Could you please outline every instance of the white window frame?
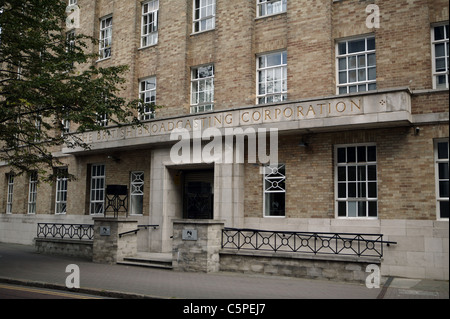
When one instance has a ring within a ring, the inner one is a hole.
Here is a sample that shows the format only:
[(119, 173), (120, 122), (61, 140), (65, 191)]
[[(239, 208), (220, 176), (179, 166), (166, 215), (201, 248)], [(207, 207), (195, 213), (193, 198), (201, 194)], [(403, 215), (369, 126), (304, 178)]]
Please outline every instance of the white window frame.
[(75, 29), (72, 29), (66, 32), (66, 52), (72, 52), (74, 49), (76, 33)]
[(30, 214), (36, 214), (36, 208), (37, 190), (38, 178), (37, 171), (31, 171), (29, 175), (29, 181), (28, 200), (27, 213)]
[[(213, 64), (209, 64), (207, 65), (198, 66), (191, 69), (191, 102), (190, 113), (192, 114), (213, 111), (214, 109), (214, 79), (215, 69)], [(200, 73), (201, 69), (211, 69), (204, 77), (201, 72)]]
[[(257, 80), (256, 95), (256, 104), (276, 103), (287, 100), (287, 51), (277, 51), (258, 55), (256, 61), (256, 76)], [(274, 64), (268, 63), (271, 58), (276, 56), (280, 56), (280, 64)], [(279, 77), (275, 76), (280, 73)]]
[[(378, 219), (379, 214), (378, 199), (378, 146), (374, 143), (360, 143), (356, 144), (351, 144), (335, 145), (334, 149), (335, 183), (335, 218), (342, 219)], [(346, 156), (346, 163), (339, 163), (338, 158), (338, 149), (345, 148)], [(347, 162), (348, 148), (352, 148), (355, 147), (355, 162)], [(365, 147), (365, 161), (357, 161), (358, 151), (358, 147)], [(375, 147), (375, 161), (368, 161), (368, 147)], [(370, 202), (376, 202), (376, 216), (369, 216)], [(375, 183), (375, 187), (376, 197), (369, 197), (369, 183)], [(364, 216), (358, 216), (359, 204), (361, 202), (365, 202), (365, 212)], [(375, 179), (369, 179), (369, 166), (376, 166)], [(355, 180), (349, 180), (348, 175), (349, 171), (348, 167), (355, 167)], [(345, 167), (345, 180), (340, 182), (339, 178), (339, 167)], [(349, 184), (355, 184), (355, 193), (356, 197), (349, 197)], [(355, 203), (355, 212), (356, 216), (349, 216), (349, 203)], [(345, 197), (339, 197), (339, 184), (345, 184)], [(339, 216), (339, 207), (340, 203), (345, 203), (345, 216)], [(365, 177), (364, 179), (359, 179), (359, 167), (365, 167), (364, 171)], [(361, 186), (365, 186), (365, 196), (358, 196), (362, 190)]]
[[(106, 179), (106, 168), (104, 164), (91, 164), (90, 197), (90, 215), (96, 215), (96, 216), (104, 214), (105, 207)], [(99, 207), (99, 209), (96, 208)]]
[[(55, 193), (56, 191), (55, 198), (55, 214), (59, 215), (60, 214), (66, 214), (67, 210), (68, 181), (67, 177), (58, 176), (56, 182)], [(58, 170), (63, 171), (63, 170), (67, 171), (69, 169), (65, 168), (58, 168)]]
[(99, 61), (111, 58), (112, 52), (111, 53), (112, 43), (112, 36), (113, 18), (111, 14), (100, 19), (99, 43)]
[(195, 33), (203, 32), (215, 29), (216, 0), (193, 0), (193, 21), (192, 32)]
[(70, 120), (68, 119), (62, 119), (61, 122), (62, 129), (61, 132), (61, 136), (65, 135), (66, 134), (70, 133)]
[(141, 120), (147, 120), (155, 118), (155, 113), (154, 108), (150, 107), (156, 105), (156, 77), (152, 76), (141, 80), (139, 84), (139, 97), (145, 104), (139, 114)]
[(257, 17), (264, 17), (278, 14), (283, 13), (287, 11), (287, 0), (257, 0)]
[(449, 141), (448, 137), (443, 139), (436, 139), (434, 142), (434, 150), (435, 168), (436, 202), (436, 215), (438, 220), (449, 220), (449, 217), (441, 217), (440, 210), (440, 203), (444, 201), (449, 202), (449, 197), (441, 197), (440, 184), (442, 182), (449, 182), (448, 177), (441, 178), (439, 172), (440, 174), (439, 164), (447, 164), (447, 172), (449, 168), (449, 151), (447, 148), (447, 158), (438, 159), (438, 143), (447, 143), (447, 147), (449, 147)]
[(142, 4), (141, 32), (141, 48), (142, 48), (158, 44), (158, 26), (159, 4), (159, 0), (151, 0), (143, 3)]
[(12, 214), (13, 199), (14, 189), (14, 179), (15, 175), (13, 173), (9, 173), (8, 175), (7, 173), (7, 189), (6, 208), (6, 214)]
[(108, 115), (106, 114), (97, 114), (97, 124), (102, 127), (107, 127), (108, 125)]
[[(374, 34), (362, 37), (350, 38), (337, 41), (335, 51), (336, 49), (336, 94), (347, 94), (351, 93), (372, 91), (377, 89), (376, 72), (377, 67), (376, 62), (376, 40)], [(349, 53), (349, 43), (361, 41), (364, 40), (364, 50)], [(373, 38), (374, 48), (370, 50), (368, 40), (370, 40)], [(340, 54), (340, 46), (345, 43), (345, 53)], [(350, 75), (354, 73), (355, 81), (349, 83)], [(369, 79), (369, 71), (372, 75), (373, 79)], [(341, 83), (341, 76), (346, 80)], [(345, 68), (343, 63), (340, 62), (345, 60)], [(363, 75), (364, 75), (364, 79), (358, 78)], [(341, 89), (345, 89), (345, 92), (341, 92)], [(364, 62), (364, 65), (360, 64), (360, 62)], [(354, 59), (354, 65), (352, 62)]]
[[(286, 218), (286, 164), (279, 164), (275, 166), (268, 165), (263, 167), (264, 171), (263, 178), (263, 218)], [(273, 193), (284, 193), (284, 215), (271, 215), (267, 210), (266, 206), (268, 202), (267, 195)], [(283, 182), (284, 188), (280, 186), (280, 182)], [(279, 171), (282, 169), (284, 170), (284, 174)], [(267, 181), (270, 185), (266, 184)]]
[[(130, 174), (130, 215), (143, 215), (143, 206), (144, 186), (144, 172), (142, 171), (132, 171)], [(141, 197), (140, 201), (142, 202), (141, 212), (135, 212), (134, 209), (134, 201), (138, 198), (136, 197)]]
[[(445, 22), (447, 23), (434, 25), (431, 28), (431, 38), (432, 44), (431, 42), (432, 54), (432, 81), (433, 89), (448, 89), (449, 87), (449, 29), (449, 21)], [(436, 45), (440, 44), (444, 44), (444, 56), (441, 56), (444, 58), (445, 70), (447, 71), (436, 71)], [(444, 31), (444, 39), (435, 40), (435, 28), (439, 27), (443, 27)], [(445, 85), (438, 87), (437, 81), (437, 77), (445, 75), (446, 82)]]

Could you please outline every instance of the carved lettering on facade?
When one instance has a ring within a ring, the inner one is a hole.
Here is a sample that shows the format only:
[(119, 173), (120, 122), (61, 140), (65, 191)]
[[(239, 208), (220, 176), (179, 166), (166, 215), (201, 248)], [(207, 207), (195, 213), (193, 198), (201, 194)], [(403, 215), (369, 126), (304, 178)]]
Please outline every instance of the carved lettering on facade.
[(245, 127), (246, 125), (265, 124), (305, 120), (317, 118), (335, 117), (347, 115), (356, 115), (364, 113), (363, 102), (361, 97), (351, 99), (347, 98), (322, 101), (310, 101), (303, 103), (296, 103), (280, 106), (273, 106), (226, 111), (208, 114), (208, 113), (187, 116), (182, 118), (155, 120), (145, 123), (140, 126), (132, 127), (111, 128), (107, 130), (101, 131), (95, 133), (91, 132), (84, 133), (82, 138), (85, 143), (94, 143), (152, 136), (158, 135), (169, 134), (176, 128), (181, 128), (189, 130), (195, 130), (199, 128), (206, 129), (210, 127), (220, 128), (235, 127)]

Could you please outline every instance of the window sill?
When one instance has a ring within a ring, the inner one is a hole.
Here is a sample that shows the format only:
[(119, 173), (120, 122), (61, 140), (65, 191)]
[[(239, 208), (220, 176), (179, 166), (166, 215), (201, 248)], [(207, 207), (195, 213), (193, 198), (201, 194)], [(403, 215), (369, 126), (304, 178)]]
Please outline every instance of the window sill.
[(377, 217), (352, 217), (336, 216), (335, 219), (344, 220), (356, 220), (371, 221), (375, 221), (380, 219)]
[(101, 62), (108, 60), (112, 58), (111, 56), (108, 57), (96, 60), (96, 63)]
[(195, 32), (193, 32), (189, 35), (192, 36), (190, 37), (202, 34), (213, 31), (215, 31), (215, 28), (211, 29)]
[(274, 218), (279, 219), (286, 218), (286, 216), (268, 216), (264, 215), (263, 217), (266, 218)]
[(138, 51), (144, 50), (150, 48), (154, 47), (158, 45), (158, 43), (154, 43), (156, 44), (153, 44), (145, 46), (142, 47), (142, 46), (138, 48)]

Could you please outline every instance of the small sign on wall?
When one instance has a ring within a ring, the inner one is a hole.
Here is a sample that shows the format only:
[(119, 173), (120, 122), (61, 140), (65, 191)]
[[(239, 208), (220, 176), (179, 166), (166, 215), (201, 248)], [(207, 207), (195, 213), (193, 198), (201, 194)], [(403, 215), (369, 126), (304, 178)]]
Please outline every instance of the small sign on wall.
[(100, 236), (110, 236), (110, 226), (100, 226)]
[(182, 240), (191, 240), (196, 241), (197, 239), (197, 230), (193, 229), (183, 229), (182, 232)]

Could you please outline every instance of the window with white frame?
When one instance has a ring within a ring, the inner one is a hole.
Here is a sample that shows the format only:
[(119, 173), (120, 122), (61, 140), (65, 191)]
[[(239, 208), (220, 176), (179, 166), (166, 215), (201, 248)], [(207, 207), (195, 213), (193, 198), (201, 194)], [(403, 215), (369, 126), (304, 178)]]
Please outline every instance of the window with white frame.
[(449, 139), (440, 139), (435, 141), (435, 152), (436, 174), (436, 187), (437, 209), (437, 215), (438, 219), (449, 219)]
[(108, 126), (108, 115), (106, 114), (97, 114), (97, 124), (100, 126), (104, 127)]
[(257, 9), (258, 17), (261, 17), (265, 16), (279, 13), (286, 12), (287, 4), (287, 0), (257, 0)]
[(34, 121), (36, 132), (35, 130), (35, 135), (34, 140), (35, 142), (39, 142), (41, 137), (42, 123), (42, 115), (40, 114), (36, 114), (34, 117)]
[(67, 173), (68, 169), (66, 168), (58, 168), (56, 184), (55, 208), (55, 214), (64, 214), (66, 213), (67, 205), (67, 188), (68, 184)]
[(277, 52), (259, 56), (257, 59), (257, 77), (258, 81), (257, 96), (257, 103), (259, 104), (280, 102), (287, 99), (287, 51)]
[(284, 217), (285, 215), (285, 202), (286, 188), (285, 183), (286, 177), (285, 166), (284, 164), (280, 164), (275, 166), (265, 166), (264, 169), (264, 210), (264, 216), (267, 217), (275, 217), (273, 216)]
[(66, 52), (73, 52), (74, 50), (76, 34), (75, 29), (71, 29), (73, 30), (69, 30), (66, 34)]
[(190, 113), (196, 113), (210, 111), (214, 111), (214, 67), (211, 63), (211, 65), (202, 66), (192, 69), (191, 76), (191, 104)]
[(200, 32), (215, 29), (215, 18), (216, 4), (216, 0), (193, 0), (193, 32)]
[(433, 88), (437, 89), (442, 88), (449, 88), (449, 24), (444, 25), (436, 26), (432, 28), (432, 37), (433, 65)]
[(37, 171), (31, 171), (29, 175), (29, 182), (28, 203), (28, 208), (27, 210), (28, 214), (35, 214), (36, 212), (36, 206), (37, 192), (38, 176)]
[(142, 3), (142, 22), (141, 43), (141, 47), (144, 47), (157, 44), (158, 40), (158, 18), (159, 4), (159, 0), (153, 0)]
[(61, 126), (62, 130), (61, 131), (61, 135), (62, 135), (66, 134), (70, 132), (70, 120), (68, 119), (62, 119), (61, 122)]
[(8, 174), (7, 175), (7, 189), (6, 208), (6, 212), (7, 214), (11, 214), (12, 212), (13, 198), (14, 184), (14, 174), (12, 173)]
[(156, 102), (156, 77), (150, 77), (145, 79), (140, 82), (139, 94), (140, 98), (144, 103), (140, 111), (140, 116), (141, 120), (146, 120), (155, 118), (154, 106)]
[(95, 164), (91, 166), (90, 204), (90, 214), (93, 215), (104, 214), (105, 189), (105, 165), (101, 164)]
[(136, 172), (131, 172), (130, 181), (130, 215), (143, 215), (143, 206), (144, 184), (144, 172), (138, 171), (134, 171)]
[(336, 146), (336, 160), (335, 170), (336, 185), (335, 192), (337, 217), (375, 218), (378, 216), (377, 197), (377, 160), (376, 145), (351, 145), (347, 146)]
[(112, 16), (107, 16), (109, 17), (102, 18), (100, 22), (100, 26), (99, 47), (99, 59), (105, 59), (111, 57), (112, 32)]
[(338, 94), (343, 94), (376, 90), (376, 66), (375, 43), (375, 37), (371, 36), (371, 37), (341, 41), (337, 45), (337, 88)]

